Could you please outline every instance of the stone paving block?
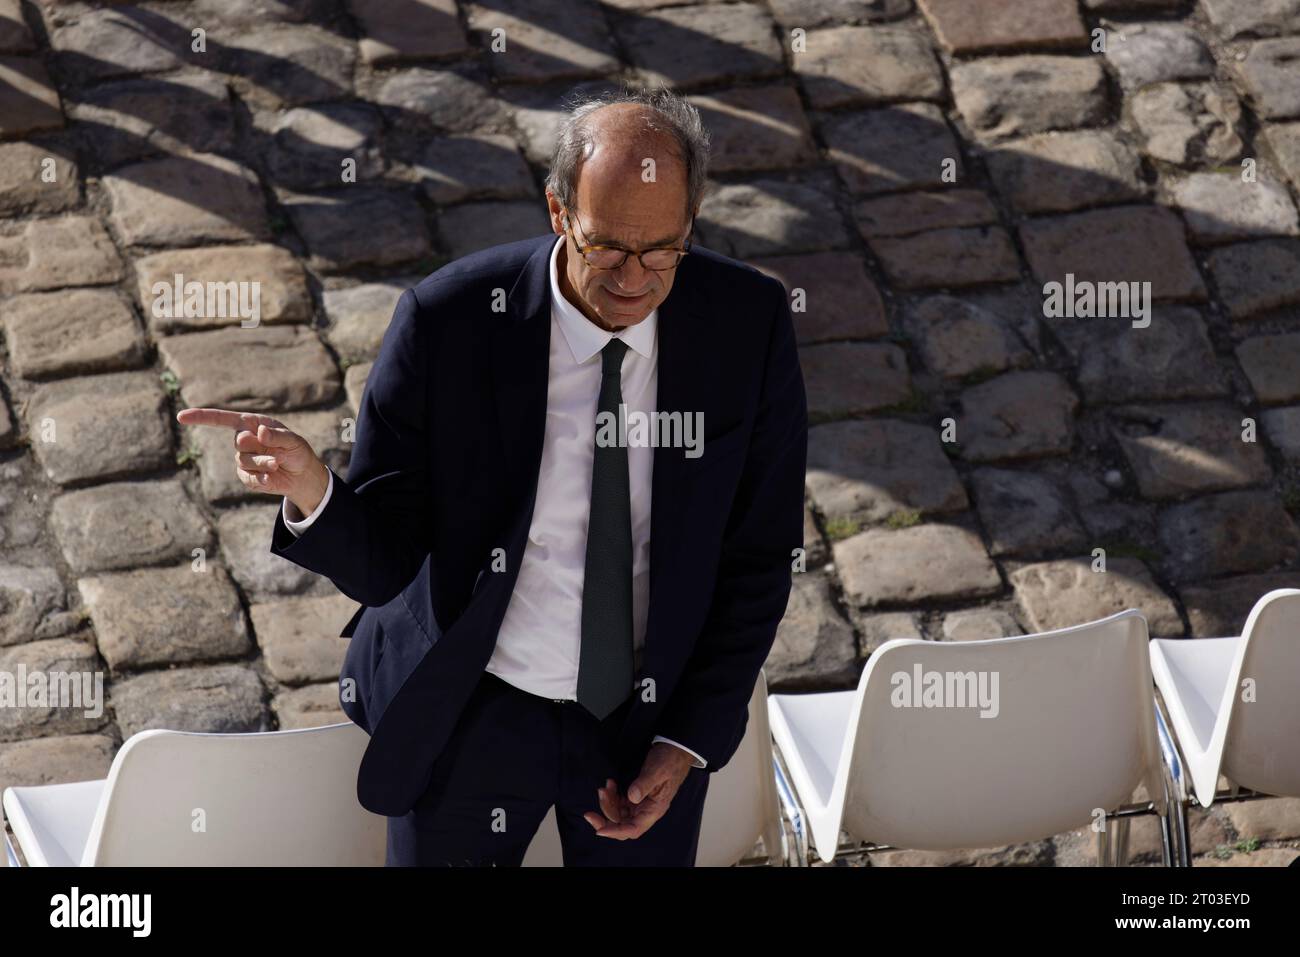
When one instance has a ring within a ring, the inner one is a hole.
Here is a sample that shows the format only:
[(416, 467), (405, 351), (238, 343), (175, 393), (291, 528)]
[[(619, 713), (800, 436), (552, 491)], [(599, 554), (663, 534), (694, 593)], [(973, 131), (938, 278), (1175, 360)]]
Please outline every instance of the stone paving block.
[[(272, 504), (257, 504), (231, 510), (223, 510), (218, 519), (218, 528), (224, 560), (232, 575), (247, 595), (255, 602), (264, 602), (283, 596), (307, 593), (320, 594), (335, 591), (327, 579), (270, 552), (270, 546), (277, 513), (281, 507), (282, 497), (271, 498)], [(233, 474), (234, 468), (233, 453), (228, 456), (227, 469)], [(267, 501), (267, 496), (261, 496), (261, 501)], [(346, 616), (339, 626), (346, 622)]]
[[(768, 5), (778, 23), (783, 27), (790, 28), (801, 27), (807, 29), (849, 23), (870, 23), (895, 20), (905, 16), (914, 10), (912, 0), (769, 0)], [(639, 5), (644, 0), (610, 0), (610, 6)], [(671, 2), (669, 0), (646, 0), (655, 4)]]
[(1300, 188), (1300, 122), (1293, 122), (1266, 125), (1261, 130), (1262, 138), (1267, 142), (1283, 172), (1292, 185)]
[(950, 73), (954, 99), (959, 111), (977, 135), (991, 139), (1062, 129), (1102, 125), (1108, 114), (1105, 73), (1095, 58), (1027, 55), (1012, 57), (991, 57), (952, 65)]
[(104, 289), (75, 289), (49, 293), (38, 293), (14, 297), (5, 303), (3, 320), (5, 335), (14, 372), (24, 378), (36, 380), (126, 369), (143, 365), (147, 356), (144, 336), (131, 308), (115, 291)]
[(339, 703), (339, 687), (335, 681), (323, 684), (314, 684), (282, 691), (270, 702), (277, 717), (280, 730), (291, 730), (316, 727), (350, 722)]
[(1088, 543), (1083, 529), (1073, 515), (1063, 490), (1049, 478), (1034, 473), (982, 467), (970, 475), (971, 487), (981, 522), (990, 539), (989, 553), (996, 557), (1015, 555), (1033, 557), (1054, 553), (1076, 553), (1085, 549)]
[[(296, 229), (307, 245), (312, 269), (343, 270), (365, 265), (381, 267), (394, 265), (429, 256), (432, 251), (428, 230), (421, 210), (414, 197), (404, 192), (365, 187), (354, 187), (328, 194), (303, 194), (286, 196), (281, 200)], [(371, 229), (357, 230), (357, 223), (370, 223)]]
[(781, 47), (776, 38), (771, 17), (762, 6), (751, 2), (721, 5), (706, 4), (658, 10), (632, 16), (614, 18), (614, 29), (631, 63), (637, 70), (644, 85), (689, 88), (709, 83), (769, 77), (782, 73), (784, 66)]
[(324, 19), (335, 14), (340, 6), (333, 0), (192, 0), (192, 9), (208, 20), (214, 20), (226, 25), (237, 26), (256, 26), (267, 22), (280, 23), (302, 23)]
[(817, 162), (817, 149), (812, 139), (810, 126), (796, 90), (783, 83), (718, 91), (710, 94), (693, 96), (689, 99), (698, 110), (711, 139), (710, 170), (714, 173), (796, 168)]
[(5, 229), (0, 226), (0, 294), (41, 291), (73, 286), (89, 286), (113, 283), (121, 278), (124, 272), (121, 257), (98, 219), (84, 215), (69, 215), (50, 219), (34, 220)]
[[(28, 643), (0, 650), (0, 672), (12, 676), (17, 694), (34, 693), (31, 684), (18, 684), (23, 673), (29, 683), (34, 676), (48, 683), (42, 686), (42, 700), (25, 699), (20, 707), (0, 707), (0, 741), (88, 732), (96, 730), (109, 722), (102, 667), (88, 635), (76, 638), (60, 638)], [(100, 676), (98, 690), (95, 681), (96, 673)]]
[(1300, 31), (1300, 0), (1201, 0), (1200, 4), (1221, 38), (1229, 40), (1246, 36), (1267, 37), (1279, 34)]
[(1092, 558), (1064, 559), (1027, 565), (1010, 572), (1009, 578), (1018, 603), (1032, 632), (1050, 631), (1098, 620), (1131, 608), (1139, 609), (1147, 620), (1151, 637), (1182, 637), (1184, 627), (1175, 605), (1154, 581), (1146, 565), (1137, 559), (1119, 556), (1107, 556), (1105, 571), (1094, 571)]
[(1111, 130), (1084, 130), (1045, 133), (1003, 143), (989, 150), (986, 156), (989, 171), (999, 191), (1018, 212), (1030, 214), (1069, 212), (1090, 207), (1137, 201), (1143, 198), (1145, 191), (1141, 178), (1140, 160), (1134, 151)]
[(1254, 182), (1244, 182), (1239, 172), (1229, 173), (1195, 173), (1168, 184), (1167, 188), (1172, 204), (1180, 208), (1194, 242), (1213, 244), (1270, 236), (1294, 236), (1300, 233), (1300, 217), (1285, 185), (1263, 174)]
[(203, 54), (191, 53), (191, 29), (164, 9), (146, 10), (134, 7), (89, 9), (84, 6), (67, 10), (57, 8), (49, 13), (47, 20), (50, 43), (56, 53), (56, 61), (60, 71), (83, 83), (128, 75), (161, 72), (176, 69), (190, 62), (201, 65)]
[[(1300, 836), (1300, 798), (1275, 798), (1261, 801), (1230, 803), (1224, 805), (1224, 810), (1241, 840), (1255, 838), (1261, 841), (1273, 841), (1292, 840)], [(1283, 853), (1293, 860), (1294, 856), (1287, 853), (1295, 849), (1282, 848)]]
[(351, 93), (357, 46), (352, 40), (314, 26), (260, 25), (254, 28), (228, 29), (221, 38), (222, 72), (226, 73), (242, 98), (259, 108), (270, 109), (345, 98)]
[(1079, 401), (1066, 381), (1057, 374), (1043, 371), (1009, 371), (989, 381), (968, 388), (961, 395), (962, 416), (957, 419), (957, 443), (962, 458), (974, 462), (1020, 459), (1068, 453), (1073, 443), (1075, 413)]
[(1010, 5), (998, 0), (919, 0), (920, 7), (946, 49), (959, 55), (1013, 49), (1034, 49), (1084, 46), (1088, 37), (1075, 0), (1026, 0)]
[(201, 733), (253, 733), (269, 730), (269, 715), (265, 705), (265, 689), (255, 672), (245, 665), (227, 664), (150, 672), (115, 682), (110, 697), (123, 738), (154, 728)]
[(834, 544), (833, 551), (847, 600), (856, 606), (870, 608), (885, 604), (922, 604), (929, 601), (972, 598), (993, 594), (1001, 589), (1001, 579), (977, 535), (963, 528), (936, 524), (926, 524), (898, 530), (872, 529)]
[(329, 597), (288, 599), (250, 605), (250, 616), (269, 671), (277, 681), (291, 685), (301, 685), (309, 682), (337, 680), (350, 641), (338, 634), (356, 610), (358, 604), (346, 596), (337, 594)]
[[(505, 95), (518, 95), (529, 88), (522, 87), (496, 91), (486, 78), (450, 69), (411, 68), (386, 72), (370, 98), (386, 112), (394, 124), (428, 123), (437, 129), (452, 132), (471, 132), (498, 122), (506, 112)], [(522, 110), (516, 118), (522, 133), (527, 133), (528, 125)], [(553, 99), (548, 99), (549, 111), (540, 110), (558, 118), (559, 114)], [(549, 157), (549, 147), (540, 154), (529, 158), (543, 163)]]
[(889, 279), (901, 289), (949, 288), (1019, 280), (1020, 274), (1019, 261), (1008, 235), (1000, 226), (952, 229), (941, 229), (904, 237), (870, 239), (870, 249), (879, 259)]
[(511, 137), (498, 134), (482, 134), (473, 136), (434, 137), (414, 169), (420, 178), (421, 189), (429, 199), (440, 205), (456, 203), (471, 199), (519, 199), (535, 196), (537, 192), (530, 170)]
[(401, 294), (419, 281), (413, 277), (408, 280), (390, 280), (325, 291), (322, 296), (323, 307), (330, 324), (324, 334), (340, 356), (372, 358), (377, 355)]
[(37, 637), (40, 627), (65, 609), (65, 591), (61, 580), (53, 568), (42, 566), (29, 567), (5, 563), (0, 565), (0, 647), (32, 641)]
[[(537, 82), (604, 75), (616, 72), (620, 67), (605, 20), (596, 4), (582, 0), (492, 0), (491, 4), (469, 4), (466, 15), (470, 31), (485, 50), (492, 51), (493, 36), (505, 43), (504, 49), (487, 55), (488, 65), (501, 80), (515, 82)], [(634, 49), (640, 40), (627, 44)]]
[(406, 59), (453, 56), (467, 53), (471, 48), (458, 19), (456, 0), (349, 0), (348, 7), (357, 23), (362, 37), (359, 46), (362, 59), (371, 64), (387, 64)]
[(1263, 118), (1269, 120), (1292, 119), (1300, 117), (1300, 36), (1259, 40), (1251, 45), (1244, 59), (1237, 64), (1237, 73), (1250, 96), (1256, 111)]
[(36, 455), (49, 479), (60, 484), (120, 477), (172, 466), (170, 412), (156, 376), (146, 372), (123, 372), (97, 376), (63, 380), (43, 385), (32, 394), (27, 406), (27, 426)]
[(851, 253), (826, 252), (805, 255), (783, 256), (751, 260), (750, 264), (781, 281), (790, 297), (797, 341), (802, 344), (841, 339), (879, 338), (889, 333), (889, 326), (884, 302), (876, 285), (866, 272), (861, 258)]
[(1179, 586), (1178, 593), (1187, 611), (1191, 637), (1202, 638), (1236, 636), (1241, 635), (1250, 612), (1258, 600), (1270, 591), (1296, 587), (1296, 573), (1255, 574)]
[(1129, 112), (1144, 141), (1144, 152), (1153, 159), (1187, 167), (1206, 166), (1215, 167), (1231, 163), (1240, 157), (1244, 148), (1241, 132), (1243, 117), (1241, 104), (1232, 89), (1219, 83), (1157, 83), (1139, 90), (1129, 98)]
[(49, 523), (73, 574), (126, 569), (190, 559), (194, 549), (208, 550), (212, 540), (211, 529), (176, 479), (160, 481), (116, 482), (65, 493), (54, 500)]
[(811, 510), (805, 506), (804, 514), (803, 547), (805, 551), (806, 565), (808, 569), (820, 568), (829, 562), (829, 549), (825, 538), (819, 530)]
[(889, 612), (867, 613), (850, 606), (849, 611), (850, 618), (859, 636), (859, 660), (867, 660), (881, 645), (890, 640), (899, 639), (925, 640), (921, 626), (920, 615), (908, 612)]
[(345, 374), (345, 390), (349, 404), (354, 411), (359, 411), (365, 384), (373, 364), (372, 362), (365, 362), (349, 366)]
[(110, 223), (128, 245), (161, 246), (193, 245), (206, 242), (239, 241), (268, 238), (269, 230), (261, 189), (252, 171), (228, 159), (212, 154), (196, 154), (149, 160), (119, 169), (102, 180), (112, 205)]
[(26, 22), (22, 10), (21, 0), (0, 0), (0, 53), (19, 53), (28, 52), (35, 48), (31, 31)]
[(552, 232), (550, 221), (543, 204), (531, 201), (490, 201), (463, 203), (440, 211), (438, 218), (438, 237), (440, 246), (448, 251), (450, 258), (455, 259), (497, 245)]
[(33, 739), (0, 745), (0, 787), (40, 786), (106, 778), (115, 752), (115, 743), (110, 737), (99, 734), (79, 734)]
[(881, 522), (900, 512), (941, 513), (965, 510), (969, 505), (966, 493), (933, 428), (891, 419), (867, 419), (819, 425), (810, 429), (806, 483), (811, 500), (826, 520)]
[(11, 138), (45, 130), (57, 129), (65, 125), (59, 95), (41, 61), (34, 57), (0, 56), (0, 137)]
[(303, 269), (294, 256), (284, 248), (268, 244), (230, 246), (206, 246), (198, 249), (165, 251), (136, 260), (137, 294), (141, 309), (155, 335), (214, 329), (229, 326), (244, 327), (244, 323), (270, 324), (311, 321), (313, 306)]
[(696, 224), (700, 243), (725, 255), (746, 260), (755, 257), (819, 251), (848, 247), (849, 239), (834, 201), (834, 190), (828, 180), (814, 177), (798, 182), (770, 179), (720, 185), (706, 193)]
[(83, 140), (91, 144), (93, 162), (101, 168), (109, 168), (161, 152), (189, 152), (231, 154), (235, 147), (235, 119), (226, 81), (209, 72), (186, 72), (163, 77), (144, 77), (119, 80), (77, 91), (68, 104), (69, 116), (78, 123)]
[(860, 201), (854, 208), (855, 221), (861, 234), (868, 239), (903, 236), (935, 230), (994, 224), (998, 219), (997, 211), (985, 192), (968, 189), (954, 189), (935, 192), (892, 194)]
[(1261, 420), (1269, 441), (1283, 456), (1289, 462), (1300, 463), (1300, 405), (1287, 408), (1267, 410), (1262, 413)]
[(944, 94), (943, 74), (925, 33), (906, 27), (884, 26), (875, 27), (844, 26), (807, 33), (804, 50), (792, 53), (792, 65), (803, 86), (811, 106), (819, 110), (903, 101), (940, 100)]
[(326, 402), (337, 395), (340, 384), (339, 371), (313, 331), (303, 326), (274, 326), (243, 329), (238, 327), (167, 337), (159, 342), (159, 355), (179, 380), (185, 404), (192, 407), (213, 407), (273, 413)]
[(1163, 511), (1159, 520), (1159, 533), (1167, 573), (1176, 580), (1197, 580), (1225, 575), (1263, 571), (1292, 562), (1300, 551), (1300, 531), (1272, 491), (1249, 490), (1219, 493), (1172, 505)]
[(1163, 305), (1153, 310), (1147, 327), (1141, 329), (1122, 319), (1050, 320), (1051, 327), (1077, 364), (1077, 381), (1088, 403), (1103, 404), (1140, 400), (1208, 397), (1225, 394), (1226, 387), (1203, 320), (1193, 308)]
[(1232, 245), (1211, 251), (1207, 260), (1221, 299), (1234, 320), (1253, 318), (1269, 311), (1300, 303), (1300, 242), (1293, 239), (1275, 239)]
[(37, 142), (0, 143), (0, 217), (59, 213), (79, 203), (78, 167), (73, 152), (67, 145)]
[(963, 610), (949, 613), (944, 616), (942, 627), (943, 640), (951, 641), (984, 640), (1018, 636), (1024, 633), (1012, 616), (1005, 611), (993, 608), (980, 608)]
[(1300, 332), (1282, 335), (1260, 336), (1247, 339), (1238, 344), (1235, 351), (1259, 402), (1266, 405), (1277, 405), (1300, 399)]
[(1120, 83), (1124, 90), (1131, 91), (1157, 82), (1208, 79), (1213, 77), (1215, 69), (1213, 56), (1193, 27), (1184, 23), (1151, 22), (1122, 24), (1107, 31), (1106, 57), (1119, 75)]
[(996, 313), (956, 297), (938, 295), (927, 298), (910, 311), (906, 323), (911, 338), (931, 371), (949, 380), (959, 380), (972, 375), (986, 375), (1029, 364), (1034, 358), (1014, 330)]
[(821, 123), (822, 133), (832, 161), (852, 193), (861, 195), (944, 186), (945, 162), (951, 161), (953, 174), (960, 179), (963, 173), (960, 149), (940, 110), (930, 103), (908, 103), (875, 110), (827, 115)]
[(823, 421), (878, 410), (903, 403), (911, 397), (911, 387), (905, 353), (894, 344), (831, 343), (801, 347), (799, 352), (806, 388), (809, 415), (816, 420)]
[(778, 629), (772, 649), (763, 667), (769, 686), (780, 686), (783, 691), (840, 689), (851, 686), (857, 678), (858, 666), (853, 629), (836, 607), (828, 575), (811, 572), (794, 575), (790, 600)]
[(294, 189), (315, 189), (370, 182), (383, 175), (384, 163), (380, 145), (382, 122), (379, 111), (366, 103), (335, 103), (299, 107), (282, 112), (262, 111), (253, 118), (259, 135), (266, 139), (261, 151), (266, 170), (277, 185)]
[(1032, 271), (1040, 283), (1066, 283), (1067, 274), (1073, 274), (1076, 283), (1150, 282), (1154, 299), (1204, 299), (1206, 291), (1184, 237), (1183, 223), (1176, 214), (1164, 209), (1142, 206), (1125, 206), (1028, 221), (1020, 227), (1021, 240)]
[(252, 648), (236, 590), (225, 570), (208, 561), (199, 572), (190, 561), (175, 566), (106, 573), (79, 579), (77, 585), (96, 632), (100, 652), (115, 673), (159, 665), (242, 657)]
[(1266, 483), (1273, 477), (1267, 459), (1257, 443), (1243, 441), (1243, 413), (1226, 403), (1205, 403), (1193, 405), (1157, 405), (1117, 408), (1112, 414), (1111, 431), (1135, 475), (1141, 495), (1150, 499), (1173, 499), (1192, 494)]

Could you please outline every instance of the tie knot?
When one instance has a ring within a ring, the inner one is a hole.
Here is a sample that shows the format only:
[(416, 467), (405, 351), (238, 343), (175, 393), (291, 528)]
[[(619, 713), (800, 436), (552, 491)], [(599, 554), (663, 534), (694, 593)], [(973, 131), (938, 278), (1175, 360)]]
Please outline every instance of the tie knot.
[(602, 375), (618, 375), (621, 370), (621, 362), (628, 348), (627, 344), (618, 338), (611, 338), (602, 350)]

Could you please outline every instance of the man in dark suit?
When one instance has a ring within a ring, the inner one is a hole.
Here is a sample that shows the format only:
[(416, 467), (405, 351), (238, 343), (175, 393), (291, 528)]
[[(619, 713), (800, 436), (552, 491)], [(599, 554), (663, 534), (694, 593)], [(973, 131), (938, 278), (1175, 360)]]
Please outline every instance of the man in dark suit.
[(665, 90), (609, 96), (575, 107), (559, 133), (546, 190), (554, 233), (469, 254), (437, 271), (401, 296), (364, 390), (347, 479), (328, 470), (303, 439), (271, 417), (218, 410), (185, 409), (180, 422), (234, 427), (238, 475), (246, 487), (286, 497), (273, 533), (272, 552), (327, 577), (362, 606), (342, 632), (352, 637), (341, 680), (341, 706), (371, 737), (356, 783), (362, 805), (389, 818), (389, 864), (518, 864), (546, 812), (554, 805), (566, 864), (693, 864), (708, 776), (728, 763), (744, 735), (749, 699), (785, 608), (802, 531), (807, 414), (790, 312), (782, 284), (741, 263), (689, 243), (706, 176), (708, 138), (693, 107)]

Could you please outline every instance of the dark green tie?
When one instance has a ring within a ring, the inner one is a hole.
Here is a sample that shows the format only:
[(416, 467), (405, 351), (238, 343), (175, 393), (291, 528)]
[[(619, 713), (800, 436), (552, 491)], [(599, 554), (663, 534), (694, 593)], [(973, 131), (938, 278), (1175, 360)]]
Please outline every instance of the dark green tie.
[(630, 496), (627, 451), (616, 428), (614, 445), (600, 444), (602, 413), (611, 413), (616, 424), (621, 397), (621, 363), (628, 345), (613, 337), (602, 350), (602, 373), (597, 412), (597, 438), (595, 442), (581, 618), (581, 647), (577, 695), (578, 702), (599, 719), (604, 719), (630, 695), (633, 677), (632, 544)]

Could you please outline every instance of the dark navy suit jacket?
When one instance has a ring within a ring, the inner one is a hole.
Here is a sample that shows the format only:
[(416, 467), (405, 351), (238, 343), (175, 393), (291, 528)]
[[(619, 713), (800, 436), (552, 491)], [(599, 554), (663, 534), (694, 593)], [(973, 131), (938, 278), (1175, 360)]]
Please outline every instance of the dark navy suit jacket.
[[(531, 521), (544, 433), (551, 324), (549, 260), (555, 234), (486, 249), (448, 264), (402, 294), (363, 393), (347, 480), (335, 476), (332, 498), (314, 523), (297, 539), (277, 517), (272, 552), (326, 577), (362, 606), (341, 633), (352, 638), (341, 675), (356, 686), (341, 696), (344, 713), (371, 735), (356, 784), (360, 803), (375, 813), (398, 817), (412, 809), (490, 657), (515, 581)], [(690, 459), (681, 447), (656, 447), (653, 459), (649, 610), (638, 688), (617, 739), (624, 787), (637, 772), (654, 735), (661, 734), (696, 750), (715, 772), (730, 760), (744, 733), (750, 696), (788, 601), (794, 550), (801, 547), (807, 436), (806, 400), (786, 293), (779, 281), (698, 245), (680, 262), (669, 297), (659, 306), (658, 410), (703, 413), (703, 455)], [(504, 549), (504, 571), (492, 571), (495, 549)]]

